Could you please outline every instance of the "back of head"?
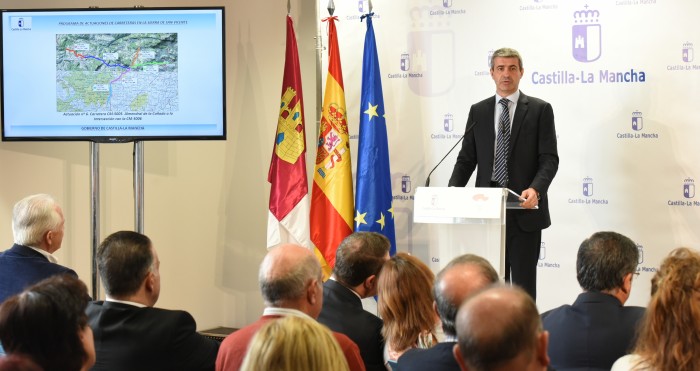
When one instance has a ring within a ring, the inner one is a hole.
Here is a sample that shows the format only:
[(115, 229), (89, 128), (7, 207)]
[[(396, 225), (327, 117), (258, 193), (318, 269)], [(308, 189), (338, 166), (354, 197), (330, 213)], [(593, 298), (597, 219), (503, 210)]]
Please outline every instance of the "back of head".
[(81, 339), (81, 332), (88, 326), (85, 311), (89, 298), (85, 284), (70, 275), (50, 277), (28, 288), (24, 291), (6, 300), (0, 307), (0, 339), (6, 352), (10, 355), (17, 354), (26, 356), (46, 370), (80, 370), (89, 357)]
[(456, 321), (458, 340), (459, 362), (470, 370), (521, 370), (538, 369), (547, 365), (546, 352), (546, 333), (542, 333), (540, 317), (536, 305), (530, 296), (520, 288), (508, 286), (495, 285), (475, 294), (460, 307)]
[(485, 259), (479, 256), (471, 254), (467, 254), (456, 257), (447, 264), (437, 275), (434, 283), (433, 290), (438, 313), (442, 322), (443, 330), (446, 335), (456, 336), (455, 323), (457, 311), (464, 300), (473, 293), (488, 286), (499, 282), (499, 278), (498, 274), (490, 263)]
[(645, 362), (649, 364), (652, 369), (667, 370), (700, 370), (700, 355), (697, 351), (700, 346), (700, 254), (696, 251), (686, 248), (679, 248), (672, 251), (664, 260), (652, 280), (652, 294), (645, 317), (642, 322), (639, 336), (634, 352), (640, 355)]
[(288, 316), (268, 322), (255, 334), (248, 347), (248, 351), (242, 363), (241, 370), (249, 371), (268, 370), (288, 371), (307, 370), (311, 371), (340, 370), (348, 370), (348, 365), (345, 357), (339, 345), (329, 329), (311, 319), (292, 316)]
[(384, 321), (382, 333), (395, 351), (400, 351), (406, 349), (415, 343), (420, 333), (434, 328), (436, 320), (432, 306), (433, 300), (432, 289), (434, 274), (424, 263), (417, 258), (406, 253), (400, 252), (387, 261), (381, 270), (378, 281), (378, 309), (379, 315)]
[(319, 262), (309, 250), (298, 245), (286, 244), (271, 249), (262, 261), (259, 272), (259, 283), (263, 299), (267, 306), (276, 307), (286, 307), (304, 297), (308, 285), (315, 280), (322, 283), (322, 272)]
[(355, 232), (345, 238), (337, 248), (335, 264), (333, 271), (334, 277), (340, 282), (350, 287), (354, 287), (362, 283), (364, 280), (372, 275), (377, 275), (380, 271), (391, 246), (390, 241), (384, 235), (374, 232)]
[(21, 245), (36, 247), (40, 245), (44, 234), (49, 231), (56, 230), (62, 222), (62, 218), (58, 211), (59, 207), (55, 200), (49, 195), (45, 194), (37, 194), (26, 197), (15, 204), (13, 210), (12, 228), (13, 230), (14, 242)]
[(125, 298), (137, 292), (149, 271), (153, 269), (154, 259), (151, 240), (145, 235), (131, 231), (118, 231), (105, 238), (98, 248), (96, 258), (98, 268), (106, 293), (113, 298)]
[(627, 237), (615, 232), (597, 232), (582, 242), (578, 250), (576, 266), (577, 270), (577, 278), (581, 287), (586, 291), (599, 292), (615, 289), (623, 286), (624, 277), (628, 274), (635, 272), (638, 264), (639, 252), (635, 243)]

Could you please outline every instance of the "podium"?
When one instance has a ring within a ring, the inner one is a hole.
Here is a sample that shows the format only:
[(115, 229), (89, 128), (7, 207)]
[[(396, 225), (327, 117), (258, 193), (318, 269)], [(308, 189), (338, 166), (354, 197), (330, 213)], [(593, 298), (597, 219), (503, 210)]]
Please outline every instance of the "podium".
[(429, 223), (427, 244), (430, 266), (437, 272), (455, 257), (467, 253), (479, 255), (489, 261), (502, 278), (505, 274), (505, 224), (506, 208), (521, 208), (518, 202), (508, 202), (508, 190), (503, 188), (439, 187), (418, 187), (414, 195), (414, 223)]

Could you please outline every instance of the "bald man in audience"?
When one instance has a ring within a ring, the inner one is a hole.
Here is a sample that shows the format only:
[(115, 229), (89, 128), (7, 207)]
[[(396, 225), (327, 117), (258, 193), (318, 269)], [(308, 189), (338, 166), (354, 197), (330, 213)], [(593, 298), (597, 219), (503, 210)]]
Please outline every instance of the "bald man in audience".
[(548, 333), (543, 331), (539, 314), (535, 303), (527, 293), (518, 287), (497, 285), (479, 292), (465, 301), (459, 309), (456, 322), (458, 345), (454, 345), (454, 356), (463, 371), (508, 371), (512, 370), (533, 371), (548, 370), (549, 360), (547, 353)]
[[(316, 319), (321, 311), (323, 299), (323, 288), (322, 273), (320, 265), (313, 253), (307, 249), (298, 245), (284, 244), (270, 250), (261, 263), (259, 274), (259, 283), (263, 299), (266, 307), (261, 318), (257, 321), (233, 333), (225, 338), (221, 345), (216, 362), (216, 370), (239, 370), (245, 357), (248, 345), (257, 331), (267, 322), (286, 316), (295, 316)], [(345, 335), (333, 332), (334, 336), (338, 342), (345, 356), (350, 370), (365, 370), (358, 346)]]
[(499, 282), (499, 276), (491, 264), (483, 258), (472, 254), (465, 254), (453, 259), (437, 274), (433, 290), (435, 299), (433, 307), (441, 319), (445, 340), (432, 348), (424, 349), (411, 349), (404, 353), (398, 360), (397, 371), (419, 371), (423, 370), (438, 371), (460, 371), (459, 366), (453, 356), (453, 349), (457, 342), (457, 336), (455, 328), (455, 321), (458, 309), (466, 298), (477, 291)]

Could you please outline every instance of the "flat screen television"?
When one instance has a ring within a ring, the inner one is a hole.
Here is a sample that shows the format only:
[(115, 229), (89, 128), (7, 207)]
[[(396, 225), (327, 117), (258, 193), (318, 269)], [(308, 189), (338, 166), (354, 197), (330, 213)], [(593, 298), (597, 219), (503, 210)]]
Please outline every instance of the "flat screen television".
[(81, 140), (101, 142), (122, 142), (146, 140), (226, 140), (224, 18), (224, 7), (183, 7), (179, 8), (116, 8), (1, 10), (0, 67), (1, 71), (0, 102), (3, 141), (62, 141)]

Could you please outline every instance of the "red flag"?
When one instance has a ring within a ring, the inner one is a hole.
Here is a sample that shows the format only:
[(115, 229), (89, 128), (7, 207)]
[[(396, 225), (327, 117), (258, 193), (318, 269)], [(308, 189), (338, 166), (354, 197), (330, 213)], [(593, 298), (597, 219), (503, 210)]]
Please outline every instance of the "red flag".
[(309, 237), (309, 204), (305, 157), (305, 130), (303, 116), (303, 97), (297, 45), (291, 16), (287, 16), (287, 32), (285, 65), (279, 114), (270, 167), (267, 180), (271, 183), (269, 206), (268, 229), (267, 248), (283, 243), (295, 243), (312, 249)]

